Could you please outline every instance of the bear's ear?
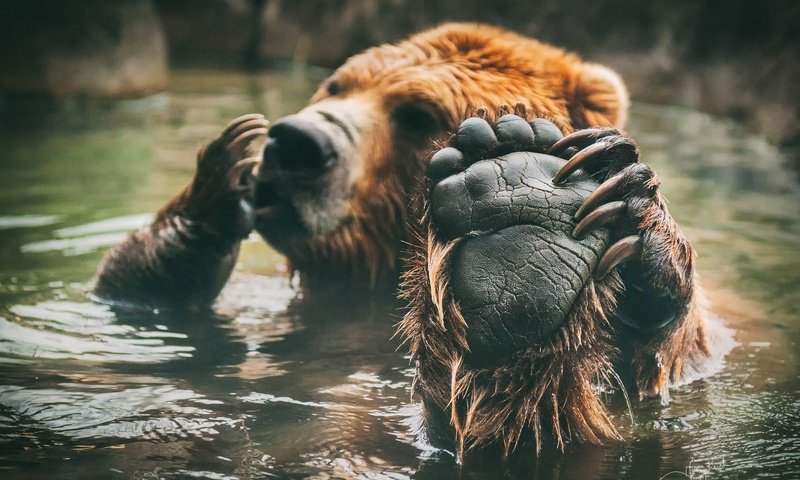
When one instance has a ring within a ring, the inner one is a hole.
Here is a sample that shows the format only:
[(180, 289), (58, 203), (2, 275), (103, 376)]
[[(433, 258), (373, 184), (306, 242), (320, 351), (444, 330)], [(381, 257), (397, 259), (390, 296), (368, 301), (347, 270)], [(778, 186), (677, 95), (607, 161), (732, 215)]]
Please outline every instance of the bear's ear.
[(627, 90), (620, 76), (609, 68), (594, 63), (582, 63), (577, 68), (574, 80), (574, 89), (570, 112), (574, 126), (578, 129), (596, 126), (606, 126), (622, 128), (626, 122), (629, 105), (629, 98)]

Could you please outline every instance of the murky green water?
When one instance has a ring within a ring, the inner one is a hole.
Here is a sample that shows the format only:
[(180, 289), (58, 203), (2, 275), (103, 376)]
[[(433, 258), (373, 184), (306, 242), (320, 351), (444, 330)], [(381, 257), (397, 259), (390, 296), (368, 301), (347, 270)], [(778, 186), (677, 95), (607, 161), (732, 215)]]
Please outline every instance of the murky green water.
[[(86, 288), (104, 251), (141, 223), (192, 176), (194, 149), (236, 115), (258, 110), (275, 119), (301, 107), (316, 79), (292, 73), (250, 76), (229, 73), (177, 71), (170, 93), (145, 100), (90, 106), (77, 102), (46, 116), (34, 108), (19, 118), (6, 118), (0, 136), (0, 464), (2, 478), (421, 478), (559, 478), (563, 479), (800, 478), (800, 381), (797, 344), (800, 337), (800, 184), (774, 149), (736, 124), (683, 109), (636, 105), (629, 125), (647, 160), (660, 172), (672, 210), (695, 243), (712, 307), (734, 332), (738, 343), (717, 374), (675, 390), (668, 406), (652, 398), (634, 404), (635, 426), (628, 431), (629, 441), (604, 447), (578, 447), (563, 455), (545, 454), (540, 460), (459, 467), (449, 453), (432, 448), (417, 436), (419, 408), (409, 402), (411, 369), (392, 333), (401, 312), (396, 304), (380, 301), (325, 301), (315, 305), (296, 300), (281, 259), (255, 238), (247, 241), (235, 279), (223, 295), (218, 317), (158, 314), (118, 315), (85, 299)], [(625, 409), (620, 403), (615, 410), (625, 425)]]

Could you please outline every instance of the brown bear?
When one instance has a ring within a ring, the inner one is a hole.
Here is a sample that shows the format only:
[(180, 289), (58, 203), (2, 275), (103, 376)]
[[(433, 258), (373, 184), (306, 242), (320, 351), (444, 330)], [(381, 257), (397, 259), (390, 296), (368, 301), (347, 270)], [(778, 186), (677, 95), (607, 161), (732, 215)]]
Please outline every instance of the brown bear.
[(692, 249), (668, 212), (653, 171), (639, 162), (637, 145), (620, 133), (629, 106), (626, 91), (616, 73), (562, 50), (500, 29), (477, 24), (446, 24), (393, 45), (378, 46), (353, 57), (323, 82), (306, 109), (270, 125), (257, 113), (235, 119), (218, 138), (199, 151), (195, 180), (157, 215), (155, 221), (109, 253), (98, 274), (96, 296), (118, 303), (165, 308), (209, 308), (231, 274), (241, 240), (254, 229), (286, 256), (310, 293), (338, 284), (352, 289), (397, 283), (411, 305), (399, 328), (416, 361), (415, 394), (423, 401), (431, 430), (463, 452), (470, 447), (499, 446), (507, 453), (521, 441), (531, 441), (538, 451), (546, 441), (563, 450), (567, 441), (596, 443), (621, 438), (602, 399), (603, 387), (626, 385), (642, 394), (666, 394), (668, 382), (679, 381), (687, 366), (697, 367), (708, 356)]

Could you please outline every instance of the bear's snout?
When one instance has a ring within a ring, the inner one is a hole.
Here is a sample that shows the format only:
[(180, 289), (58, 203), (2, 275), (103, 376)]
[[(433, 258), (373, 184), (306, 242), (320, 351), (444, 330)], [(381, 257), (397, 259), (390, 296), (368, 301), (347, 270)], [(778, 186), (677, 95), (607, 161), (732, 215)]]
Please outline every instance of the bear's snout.
[(351, 193), (358, 173), (357, 163), (355, 126), (340, 119), (341, 112), (320, 111), (318, 105), (283, 118), (273, 123), (268, 132), (262, 162), (256, 173), (254, 189), (254, 203), (256, 219), (256, 229), (275, 246), (279, 248), (314, 236), (325, 235), (335, 230), (349, 214)]
[(291, 115), (280, 120), (271, 126), (268, 135), (268, 141), (264, 150), (264, 163), (267, 169), (273, 168), (278, 169), (281, 176), (288, 177), (293, 177), (299, 180), (316, 178), (328, 171), (334, 166), (338, 159), (337, 151), (329, 135), (312, 123), (295, 115)]

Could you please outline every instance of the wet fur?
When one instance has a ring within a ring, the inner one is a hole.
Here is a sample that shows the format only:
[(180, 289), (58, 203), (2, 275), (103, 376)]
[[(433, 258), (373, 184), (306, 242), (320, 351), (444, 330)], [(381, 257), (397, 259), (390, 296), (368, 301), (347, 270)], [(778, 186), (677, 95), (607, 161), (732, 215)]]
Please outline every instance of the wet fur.
[(440, 242), (429, 224), (427, 206), (423, 205), (423, 211), (415, 244), (408, 257), (408, 268), (403, 277), (403, 295), (411, 302), (411, 308), (400, 324), (399, 330), (408, 343), (416, 365), (414, 391), (428, 404), (450, 413), (450, 423), (455, 434), (455, 446), (460, 456), (471, 447), (498, 443), (508, 455), (521, 440), (533, 442), (537, 454), (548, 437), (561, 449), (570, 441), (596, 443), (609, 439), (622, 439), (597, 391), (599, 383), (610, 383), (613, 376), (613, 358), (615, 350), (611, 343), (612, 332), (610, 311), (614, 308), (615, 296), (620, 287), (619, 277), (614, 273), (600, 284), (590, 280), (583, 289), (560, 331), (544, 345), (521, 352), (509, 363), (495, 369), (474, 369), (464, 363), (463, 358), (468, 348), (465, 337), (466, 323), (449, 291), (450, 256), (458, 241)]
[[(698, 305), (699, 291), (685, 288), (693, 283), (693, 252), (664, 211), (655, 208), (647, 221), (666, 241), (662, 258), (677, 262), (678, 276), (659, 280), (692, 298), (688, 313), (672, 327), (652, 337), (621, 331), (613, 320), (615, 298), (622, 284), (616, 272), (600, 283), (587, 282), (562, 329), (545, 346), (519, 353), (512, 362), (493, 370), (471, 369), (463, 360), (466, 345), (464, 320), (449, 292), (450, 254), (458, 242), (440, 242), (430, 227), (422, 179), (430, 145), (420, 139), (397, 139), (387, 111), (373, 111), (376, 127), (361, 153), (362, 174), (351, 194), (346, 218), (337, 230), (293, 246), (286, 252), (308, 289), (342, 283), (342, 278), (374, 284), (396, 277), (404, 264), (402, 291), (412, 306), (399, 327), (417, 364), (415, 390), (426, 403), (448, 413), (459, 451), (494, 443), (509, 452), (521, 441), (532, 441), (537, 451), (551, 438), (560, 449), (569, 441), (595, 443), (620, 437), (597, 386), (611, 383), (621, 350), (635, 367), (636, 386), (641, 394), (665, 393), (669, 381), (679, 381), (687, 364), (699, 365), (707, 355), (702, 312)], [(402, 101), (434, 104), (444, 132), (450, 132), (481, 105), (494, 112), (507, 104), (525, 103), (528, 116), (548, 118), (566, 133), (593, 125), (622, 127), (629, 105), (624, 86), (614, 72), (553, 47), (496, 28), (471, 24), (449, 24), (417, 35), (401, 43), (373, 48), (349, 60), (335, 75), (343, 90), (358, 89), (374, 97), (388, 111)], [(204, 294), (185, 299), (188, 304), (210, 305), (224, 281), (238, 248), (239, 237), (220, 234), (213, 220), (229, 216), (216, 195), (189, 195), (189, 189), (164, 208), (153, 225), (134, 234), (101, 267), (98, 291), (110, 298), (126, 296), (146, 304), (171, 285), (203, 287), (187, 281), (212, 284)], [(194, 215), (210, 220), (185, 234), (183, 219)], [(328, 97), (324, 83), (311, 102)], [(409, 251), (403, 263), (400, 251)], [(413, 192), (423, 192), (412, 202)], [(143, 291), (130, 292), (138, 284)]]
[[(560, 49), (501, 29), (479, 24), (447, 24), (414, 36), (397, 44), (374, 47), (348, 60), (311, 98), (312, 104), (329, 98), (328, 83), (335, 80), (343, 96), (354, 92), (374, 98), (387, 110), (405, 102), (437, 106), (433, 112), (445, 133), (427, 139), (441, 141), (479, 107), (485, 106), (495, 111), (504, 105), (524, 104), (532, 115), (550, 120), (566, 133), (592, 125), (621, 126), (627, 117), (628, 96), (617, 74), (602, 66), (583, 62), (575, 55)], [(387, 112), (372, 112), (375, 128), (362, 155), (363, 172), (351, 197), (351, 208), (343, 225), (331, 234), (310, 239), (286, 252), (294, 268), (298, 270), (308, 285), (324, 283), (336, 273), (352, 279), (374, 283), (397, 278), (400, 268), (398, 260), (404, 245), (410, 238), (408, 226), (410, 198), (427, 162), (430, 145), (418, 138), (399, 140), (389, 127), (391, 119)]]
[(416, 367), (414, 390), (427, 407), (449, 412), (449, 431), (439, 432), (444, 437), (455, 437), (454, 446), (460, 458), (471, 448), (499, 445), (506, 456), (521, 443), (532, 444), (537, 455), (549, 440), (561, 451), (570, 442), (599, 444), (609, 440), (619, 440), (623, 437), (606, 406), (602, 392), (619, 388), (626, 391), (621, 379), (633, 377), (630, 385), (643, 397), (651, 393), (667, 398), (669, 385), (681, 382), (685, 364), (691, 364), (691, 371), (700, 371), (709, 354), (704, 329), (704, 313), (697, 298), (701, 295), (694, 272), (694, 251), (668, 213), (659, 192), (639, 227), (660, 237), (668, 251), (652, 252), (660, 259), (673, 262), (674, 275), (656, 279), (656, 283), (688, 302), (688, 309), (677, 322), (651, 335), (628, 327), (615, 319), (616, 299), (624, 287), (617, 270), (600, 281), (588, 279), (559, 332), (543, 345), (520, 352), (509, 363), (493, 369), (472, 368), (464, 361), (468, 348), (465, 333), (467, 326), (449, 287), (450, 257), (461, 240), (441, 241), (430, 223), (429, 207), (425, 199), (428, 186), (422, 185), (415, 206), (417, 223), (403, 278), (402, 291), (411, 306), (398, 329), (408, 342)]

